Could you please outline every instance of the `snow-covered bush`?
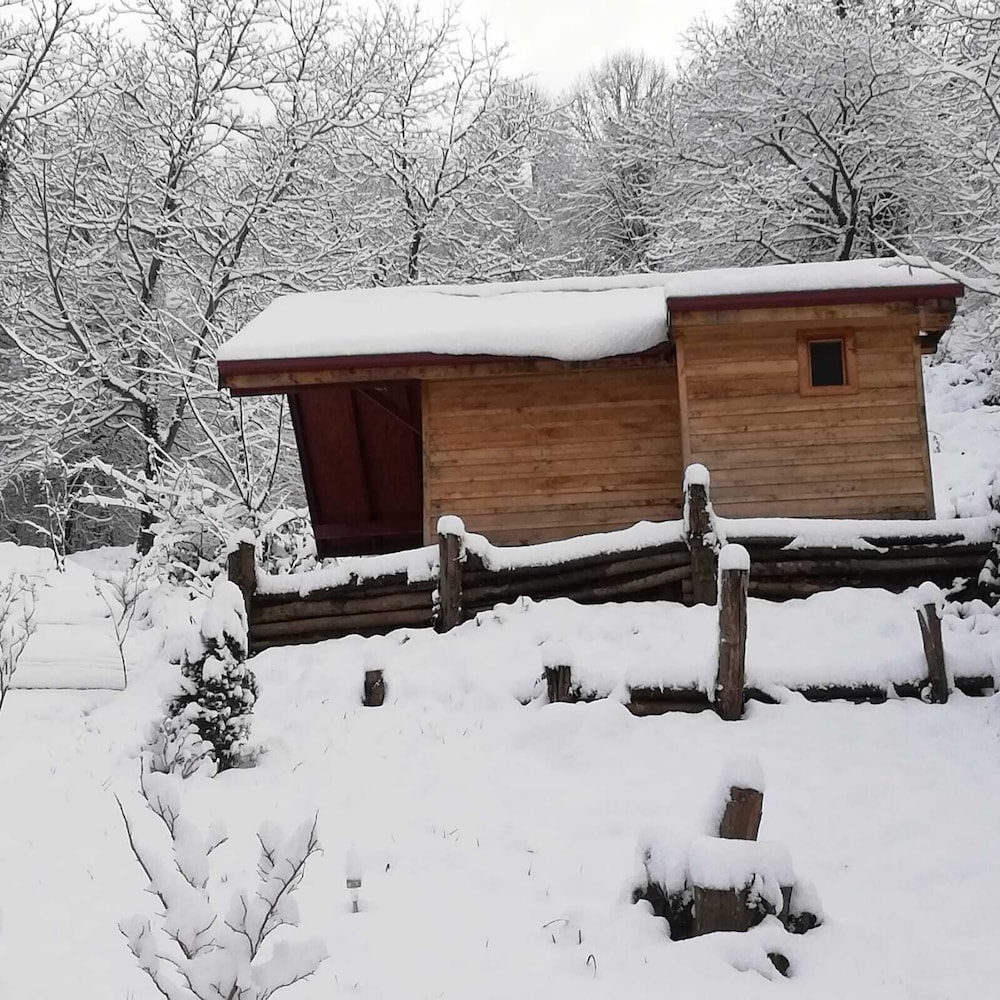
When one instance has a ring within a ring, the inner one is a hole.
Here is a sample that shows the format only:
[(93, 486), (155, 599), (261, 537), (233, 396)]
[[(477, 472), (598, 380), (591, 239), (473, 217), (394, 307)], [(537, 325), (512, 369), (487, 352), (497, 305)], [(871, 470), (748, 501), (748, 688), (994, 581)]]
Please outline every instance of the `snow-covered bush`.
[(247, 760), (250, 716), (257, 697), (256, 678), (247, 663), (248, 649), (247, 618), (242, 594), (236, 585), (225, 579), (217, 579), (203, 616), (197, 637), (193, 637), (181, 661), (181, 692), (170, 701), (167, 714), (153, 743), (152, 749), (158, 768), (186, 774), (212, 764), (219, 772)]
[(125, 650), (125, 644), (137, 611), (139, 599), (143, 591), (143, 569), (140, 562), (133, 560), (123, 570), (116, 572), (95, 573), (94, 580), (95, 595), (106, 605), (114, 632), (120, 661), (122, 666), (124, 684), (128, 686), (128, 666)]
[(23, 574), (15, 573), (0, 581), (0, 710), (4, 702), (20, 658), (28, 641), (34, 630), (35, 598), (34, 583)]
[(259, 540), (257, 547), (257, 562), (263, 571), (274, 574), (288, 574), (302, 572), (315, 568), (319, 565), (311, 523), (306, 510), (281, 508), (276, 510), (262, 521), (256, 533)]
[(208, 478), (191, 462), (177, 461), (161, 472), (160, 481), (154, 483), (141, 476), (126, 476), (102, 462), (94, 465), (112, 477), (120, 497), (90, 495), (89, 504), (119, 506), (149, 515), (151, 542), (144, 563), (160, 578), (176, 585), (187, 585), (207, 595), (213, 580), (223, 572), (230, 540), (242, 530), (249, 530), (257, 541), (257, 560), (266, 572), (289, 573), (314, 568), (318, 561), (307, 510), (278, 506), (271, 510), (250, 509), (243, 498)]
[(255, 878), (247, 878), (230, 871), (213, 872), (213, 865), (225, 852), (228, 837), (220, 823), (203, 833), (184, 819), (168, 776), (144, 772), (141, 790), (152, 816), (147, 813), (130, 816), (119, 801), (130, 848), (159, 904), (154, 916), (137, 915), (120, 923), (121, 930), (141, 969), (167, 1000), (266, 1000), (284, 988), (311, 976), (327, 956), (322, 941), (296, 939), (289, 930), (299, 924), (294, 895), (303, 878), (307, 861), (320, 851), (315, 817), (288, 833), (267, 825), (258, 832), (260, 849)]

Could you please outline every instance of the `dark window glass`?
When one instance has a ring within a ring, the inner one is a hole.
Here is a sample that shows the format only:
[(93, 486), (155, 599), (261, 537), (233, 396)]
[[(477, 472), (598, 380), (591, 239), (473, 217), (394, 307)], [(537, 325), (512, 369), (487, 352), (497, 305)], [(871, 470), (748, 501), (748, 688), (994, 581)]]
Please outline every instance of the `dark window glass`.
[(809, 342), (811, 385), (815, 387), (839, 386), (846, 385), (843, 340), (814, 340)]

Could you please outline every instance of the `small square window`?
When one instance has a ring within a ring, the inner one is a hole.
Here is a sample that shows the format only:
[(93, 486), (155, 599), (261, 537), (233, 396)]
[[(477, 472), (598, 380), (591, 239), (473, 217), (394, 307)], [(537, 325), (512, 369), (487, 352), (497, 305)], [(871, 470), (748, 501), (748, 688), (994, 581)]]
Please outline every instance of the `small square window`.
[(799, 390), (801, 395), (813, 395), (851, 393), (858, 392), (857, 362), (853, 331), (827, 330), (798, 334)]
[(809, 345), (810, 381), (812, 387), (843, 386), (846, 382), (846, 375), (843, 338), (827, 340), (810, 340)]

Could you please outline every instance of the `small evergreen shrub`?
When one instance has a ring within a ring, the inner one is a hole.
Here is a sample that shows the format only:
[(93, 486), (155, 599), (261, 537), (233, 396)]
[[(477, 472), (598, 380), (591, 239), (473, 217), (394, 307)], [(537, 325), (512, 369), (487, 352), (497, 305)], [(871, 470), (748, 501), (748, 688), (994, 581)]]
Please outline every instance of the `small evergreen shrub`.
[(181, 663), (181, 692), (169, 702), (167, 715), (152, 746), (154, 757), (163, 769), (189, 774), (211, 763), (218, 772), (247, 761), (251, 715), (257, 696), (256, 678), (247, 663), (248, 649), (247, 619), (242, 594), (235, 584), (221, 578), (216, 580), (195, 641), (188, 646)]

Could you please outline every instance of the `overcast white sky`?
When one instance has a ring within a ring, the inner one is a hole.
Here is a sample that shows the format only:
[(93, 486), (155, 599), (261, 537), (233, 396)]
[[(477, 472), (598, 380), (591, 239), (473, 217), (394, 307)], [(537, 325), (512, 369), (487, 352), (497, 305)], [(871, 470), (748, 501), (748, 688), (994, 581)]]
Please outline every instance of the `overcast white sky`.
[[(511, 53), (510, 68), (513, 72), (533, 74), (540, 85), (554, 92), (569, 85), (580, 75), (599, 62), (604, 54), (626, 48), (643, 50), (672, 64), (679, 52), (678, 37), (697, 16), (704, 14), (714, 20), (720, 20), (734, 7), (734, 0), (562, 0), (462, 0), (465, 19), (476, 22), (485, 17), (495, 38), (508, 38)], [(424, 4), (428, 14), (433, 8), (432, 4)]]

